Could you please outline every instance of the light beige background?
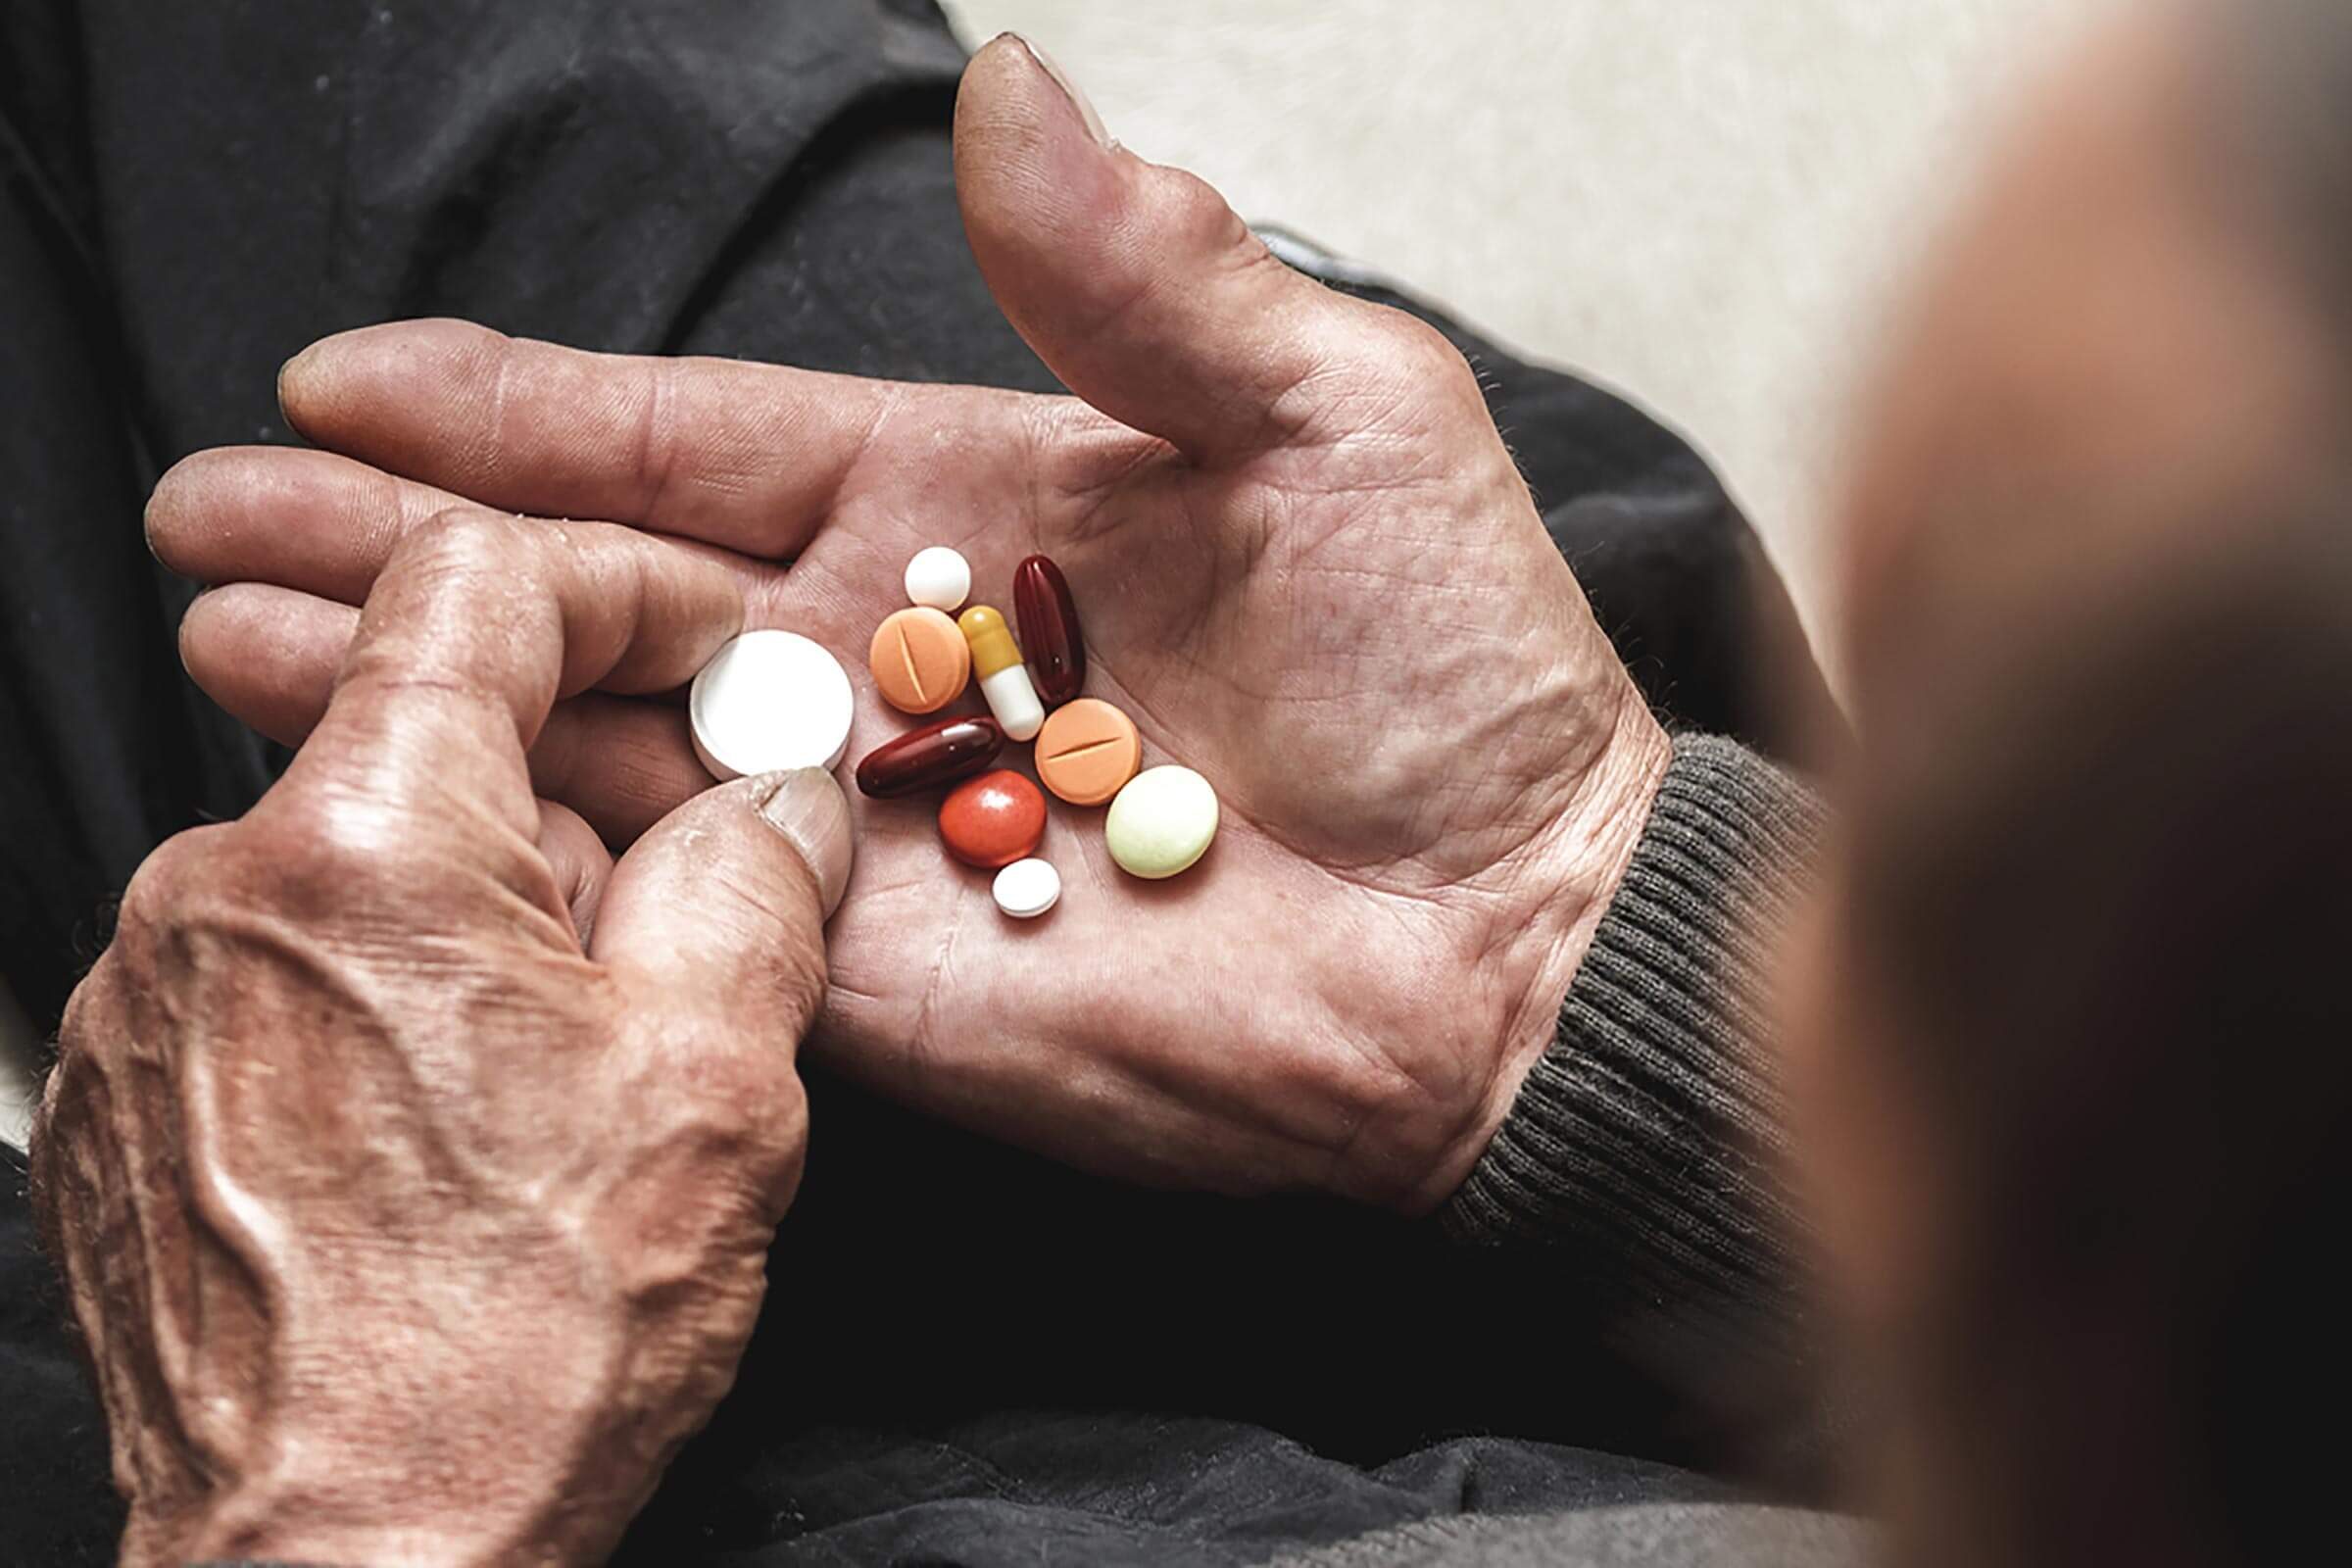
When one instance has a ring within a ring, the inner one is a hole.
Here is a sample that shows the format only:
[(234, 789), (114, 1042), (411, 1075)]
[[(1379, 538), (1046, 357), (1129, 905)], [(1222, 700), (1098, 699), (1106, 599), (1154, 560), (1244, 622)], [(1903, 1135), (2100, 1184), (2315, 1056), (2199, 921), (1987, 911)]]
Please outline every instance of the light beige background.
[[(1781, 561), (1807, 618), (1824, 623), (1821, 514), (1842, 407), (1904, 273), (1974, 169), (2006, 104), (2105, 0), (947, 0), (967, 42), (1022, 29), (1085, 85), (1116, 135), (1148, 157), (1188, 166), (1217, 183), (1247, 218), (1277, 220), (1425, 292), (1524, 352), (1578, 368), (1634, 397), (1696, 441), (1716, 463)], [(19, 1137), (23, 1032), (0, 997), (0, 1137)]]
[(1275, 220), (1394, 275), (1524, 352), (1577, 368), (1637, 399), (1706, 450), (1759, 526), (1816, 626), (1823, 612), (1820, 519), (1841, 404), (1914, 258), (1970, 176), (2012, 100), (2107, 0), (946, 0), (967, 43), (1012, 28), (1040, 43), (1088, 90), (1114, 134), (1147, 158), (1185, 165), (1219, 186), (1247, 219)]

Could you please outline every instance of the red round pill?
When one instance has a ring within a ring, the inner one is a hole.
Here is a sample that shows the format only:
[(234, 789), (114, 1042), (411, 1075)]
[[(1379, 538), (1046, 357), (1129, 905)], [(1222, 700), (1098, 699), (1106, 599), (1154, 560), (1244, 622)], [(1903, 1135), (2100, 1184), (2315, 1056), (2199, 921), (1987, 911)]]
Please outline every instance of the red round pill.
[(1030, 856), (1041, 840), (1046, 820), (1046, 803), (1037, 785), (1016, 771), (999, 769), (968, 780), (950, 793), (942, 804), (938, 818), (940, 833), (950, 854), (964, 863), (981, 869), (996, 869)]

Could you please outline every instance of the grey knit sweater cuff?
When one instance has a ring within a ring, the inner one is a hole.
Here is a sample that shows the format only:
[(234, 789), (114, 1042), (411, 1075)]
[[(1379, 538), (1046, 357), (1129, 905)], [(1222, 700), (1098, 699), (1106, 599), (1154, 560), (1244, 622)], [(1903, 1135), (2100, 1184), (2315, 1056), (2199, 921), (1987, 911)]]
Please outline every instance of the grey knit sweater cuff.
[(1550, 1047), (1532, 1070), (1499, 1133), (1442, 1216), (1448, 1233), (1469, 1244), (1565, 1247), (1581, 1274), (1669, 1310), (1688, 1329), (1709, 1318), (1744, 1335), (1760, 1309), (1776, 1318), (1790, 1306), (1789, 1246), (1797, 1224), (1782, 1167), (1788, 1144), (1764, 986), (1796, 888), (1818, 841), (1823, 816), (1816, 797), (1787, 774), (1729, 740), (1681, 737), (1627, 874), (1577, 972)]

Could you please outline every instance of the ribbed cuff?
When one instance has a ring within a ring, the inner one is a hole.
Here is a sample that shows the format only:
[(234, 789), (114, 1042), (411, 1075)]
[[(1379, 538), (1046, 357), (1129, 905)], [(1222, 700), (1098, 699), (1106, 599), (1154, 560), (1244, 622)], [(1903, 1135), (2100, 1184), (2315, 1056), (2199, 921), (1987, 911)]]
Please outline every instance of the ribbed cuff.
[(1442, 1216), (1448, 1234), (1469, 1245), (1564, 1247), (1594, 1289), (1618, 1288), (1686, 1330), (1710, 1328), (1741, 1338), (1792, 1310), (1790, 1246), (1799, 1226), (1784, 1172), (1788, 1142), (1764, 988), (1794, 894), (1820, 835), (1822, 808), (1806, 787), (1734, 742), (1681, 737), (1627, 874), (1577, 971), (1551, 1046), (1531, 1071), (1502, 1128)]

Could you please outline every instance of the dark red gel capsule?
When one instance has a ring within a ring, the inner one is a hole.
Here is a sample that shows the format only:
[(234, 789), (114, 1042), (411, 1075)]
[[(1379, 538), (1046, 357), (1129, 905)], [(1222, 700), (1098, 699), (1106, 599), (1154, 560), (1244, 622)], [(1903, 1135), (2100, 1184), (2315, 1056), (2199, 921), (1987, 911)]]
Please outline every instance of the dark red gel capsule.
[(1065, 578), (1054, 562), (1042, 555), (1033, 555), (1020, 562), (1014, 574), (1013, 594), (1021, 651), (1034, 687), (1044, 706), (1051, 709), (1078, 698), (1085, 682), (1086, 657), (1076, 608)]
[(941, 720), (906, 734), (872, 751), (858, 765), (855, 776), (861, 791), (873, 799), (895, 798), (963, 779), (988, 767), (1003, 747), (1003, 733), (992, 718), (964, 716)]

